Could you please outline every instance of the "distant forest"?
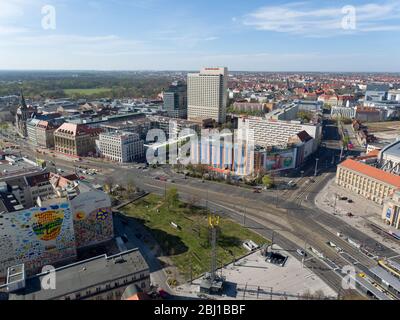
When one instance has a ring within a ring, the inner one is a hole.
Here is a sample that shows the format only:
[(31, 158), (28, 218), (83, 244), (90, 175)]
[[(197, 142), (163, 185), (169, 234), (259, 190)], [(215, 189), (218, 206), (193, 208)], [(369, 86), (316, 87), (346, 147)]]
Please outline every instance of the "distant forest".
[(74, 72), (70, 71), (62, 72), (30, 72), (2, 71), (0, 74), (0, 96), (18, 94), (22, 87), (25, 96), (31, 98), (63, 98), (67, 97), (74, 98), (115, 98), (132, 97), (136, 98), (145, 97), (154, 98), (174, 80), (174, 75), (160, 72)]

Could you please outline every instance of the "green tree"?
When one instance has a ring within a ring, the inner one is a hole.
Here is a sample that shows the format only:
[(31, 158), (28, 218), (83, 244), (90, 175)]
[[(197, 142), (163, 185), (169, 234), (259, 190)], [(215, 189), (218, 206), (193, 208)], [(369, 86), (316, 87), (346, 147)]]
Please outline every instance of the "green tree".
[(166, 201), (168, 205), (168, 208), (172, 207), (176, 207), (179, 203), (179, 197), (178, 190), (175, 188), (169, 188), (166, 193)]
[(311, 112), (305, 111), (300, 111), (297, 113), (297, 117), (306, 122), (308, 122), (313, 118), (313, 114)]

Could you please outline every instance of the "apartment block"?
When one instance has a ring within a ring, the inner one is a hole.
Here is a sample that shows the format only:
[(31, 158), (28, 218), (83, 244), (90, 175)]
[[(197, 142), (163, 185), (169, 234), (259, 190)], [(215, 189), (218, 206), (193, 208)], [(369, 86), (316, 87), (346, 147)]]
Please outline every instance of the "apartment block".
[(286, 148), (289, 142), (289, 139), (301, 132), (306, 131), (314, 140), (313, 151), (316, 151), (321, 140), (322, 128), (320, 124), (304, 124), (299, 121), (286, 121), (270, 120), (260, 117), (244, 117), (238, 120), (238, 129), (242, 129), (254, 134), (254, 144), (264, 147), (275, 146), (280, 146)]

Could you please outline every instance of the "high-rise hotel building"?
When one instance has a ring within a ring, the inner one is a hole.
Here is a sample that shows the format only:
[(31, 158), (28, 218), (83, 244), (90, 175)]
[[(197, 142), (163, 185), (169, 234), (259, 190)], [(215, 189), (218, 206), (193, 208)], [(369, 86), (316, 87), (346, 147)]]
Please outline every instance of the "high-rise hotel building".
[(188, 87), (188, 120), (192, 121), (201, 122), (207, 119), (212, 119), (220, 123), (224, 123), (226, 120), (227, 94), (227, 85), (228, 71), (226, 67), (220, 68), (203, 68), (200, 73), (188, 74), (188, 79), (187, 83)]

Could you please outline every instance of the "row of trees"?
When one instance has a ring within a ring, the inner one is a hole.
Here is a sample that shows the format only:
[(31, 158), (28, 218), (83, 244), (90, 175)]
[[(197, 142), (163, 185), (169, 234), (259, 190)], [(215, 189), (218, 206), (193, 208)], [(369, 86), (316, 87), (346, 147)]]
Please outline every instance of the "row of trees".
[(165, 88), (167, 88), (172, 79), (167, 77), (162, 77), (138, 75), (124, 75), (120, 76), (114, 75), (109, 75), (105, 76), (99, 75), (90, 75), (79, 77), (68, 77), (60, 75), (52, 78), (42, 77), (38, 74), (38, 78), (33, 80), (27, 79), (21, 83), (15, 81), (3, 82), (0, 88), (0, 96), (15, 94), (19, 94), (21, 87), (26, 97), (39, 99), (40, 97), (51, 98), (63, 98), (68, 96), (63, 89), (88, 89), (105, 88), (110, 90), (104, 92), (100, 92), (87, 95), (82, 93), (74, 93), (69, 96), (76, 98), (101, 98), (146, 97), (154, 97)]

